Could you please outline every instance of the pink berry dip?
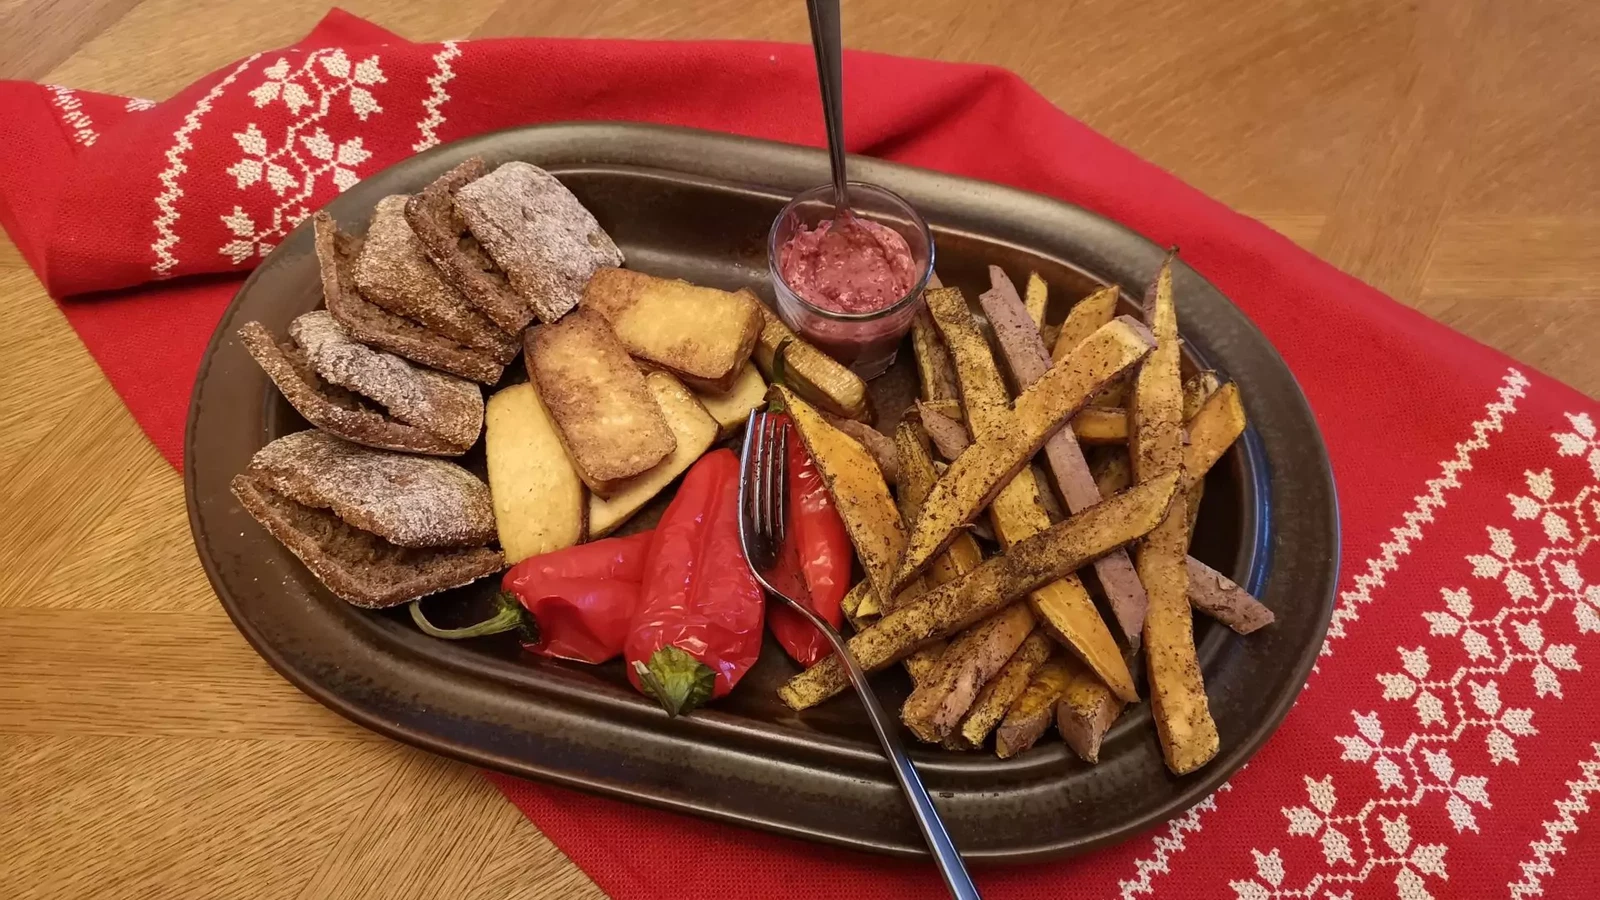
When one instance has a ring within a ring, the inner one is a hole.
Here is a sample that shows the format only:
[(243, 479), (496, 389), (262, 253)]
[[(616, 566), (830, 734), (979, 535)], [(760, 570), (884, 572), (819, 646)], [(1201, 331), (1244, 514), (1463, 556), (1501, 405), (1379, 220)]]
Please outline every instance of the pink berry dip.
[(913, 257), (905, 237), (880, 223), (849, 215), (822, 221), (812, 230), (801, 224), (780, 249), (779, 269), (785, 283), (796, 294), (818, 308), (841, 314), (866, 314), (890, 307), (912, 290), (918, 278)]

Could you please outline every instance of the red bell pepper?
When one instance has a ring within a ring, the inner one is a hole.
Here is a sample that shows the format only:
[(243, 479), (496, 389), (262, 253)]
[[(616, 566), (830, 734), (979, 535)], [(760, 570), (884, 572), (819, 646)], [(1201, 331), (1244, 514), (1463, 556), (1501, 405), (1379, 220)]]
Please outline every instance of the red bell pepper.
[(527, 650), (547, 656), (599, 664), (620, 654), (641, 594), (641, 578), (653, 533), (646, 532), (623, 538), (611, 538), (532, 557), (517, 564), (503, 576), (502, 591), (495, 596), (496, 613), (490, 618), (470, 627), (440, 630), (426, 620), (418, 601), (412, 603), (412, 617), (423, 631), (438, 638), (462, 639), (515, 630)]
[[(854, 551), (844, 525), (817, 468), (792, 424), (784, 415), (782, 427), (787, 428), (788, 486), (788, 564), (798, 569), (812, 609), (837, 629), (843, 625), (841, 602), (849, 590)], [(803, 614), (780, 602), (772, 605), (769, 619), (772, 632), (790, 657), (803, 666), (811, 667), (832, 652), (832, 644)]]
[(624, 647), (629, 679), (639, 691), (655, 698), (671, 716), (689, 711), (713, 698), (726, 695), (755, 662), (761, 650), (764, 596), (744, 557), (739, 540), (739, 460), (730, 450), (720, 449), (704, 456), (690, 469), (657, 526), (645, 566), (642, 597)]

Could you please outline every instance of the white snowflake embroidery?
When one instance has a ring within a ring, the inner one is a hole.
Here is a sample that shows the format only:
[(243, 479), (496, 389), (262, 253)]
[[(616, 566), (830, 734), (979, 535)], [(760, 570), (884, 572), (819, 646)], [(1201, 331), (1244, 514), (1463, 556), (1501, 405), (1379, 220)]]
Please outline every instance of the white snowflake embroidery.
[(432, 58), (438, 70), (426, 80), (431, 94), (424, 100), (423, 107), (425, 115), (418, 125), (421, 136), (411, 149), (419, 153), (437, 145), (439, 141), (436, 129), (446, 121), (440, 108), (451, 97), (444, 88), (456, 75), (451, 63), (462, 55), (457, 41), (446, 41), (441, 44), (441, 49)]
[(61, 117), (65, 125), (73, 130), (74, 141), (85, 147), (93, 146), (99, 137), (91, 118), (83, 108), (82, 102), (75, 91), (67, 87), (56, 85), (44, 85), (45, 89), (53, 95), (52, 104), (61, 111)]
[[(1441, 461), (1439, 475), (1425, 482), (1425, 491), (1413, 498), (1414, 506), (1402, 514), (1404, 525), (1394, 528), (1375, 554), (1364, 562), (1364, 571), (1354, 576), (1354, 587), (1341, 593), (1320, 655), (1331, 656), (1334, 644), (1348, 634), (1347, 624), (1358, 620), (1361, 607), (1375, 601), (1375, 594), (1385, 586), (1389, 574), (1398, 570), (1402, 558), (1412, 553), (1425, 536), (1424, 527), (1435, 521), (1435, 512), (1446, 507), (1446, 494), (1462, 487), (1462, 474), (1472, 471), (1473, 456), (1489, 447), (1490, 436), (1503, 431), (1531, 383), (1519, 370), (1509, 369), (1482, 417), (1470, 423), (1471, 436), (1453, 446), (1454, 456)], [(1172, 822), (1168, 836), (1153, 838), (1151, 854), (1134, 862), (1136, 876), (1119, 882), (1121, 900), (1153, 894), (1155, 876), (1171, 872), (1172, 860), (1186, 849), (1184, 833), (1200, 831), (1200, 813), (1217, 808), (1215, 793)], [(1415, 697), (1419, 718), (1445, 723), (1443, 702), (1426, 690)], [(1439, 858), (1428, 865), (1419, 865), (1418, 871), (1442, 873), (1443, 848), (1439, 848)], [(1337, 892), (1328, 888), (1324, 900), (1352, 900), (1354, 891)], [(1600, 632), (1600, 587), (1593, 594), (1596, 630)], [(1337, 844), (1341, 838), (1324, 838), (1324, 854), (1328, 855), (1327, 841)], [(1230, 789), (1231, 783), (1223, 783), (1217, 793)]]
[(274, 144), (254, 121), (233, 135), (243, 156), (226, 169), (241, 192), (263, 183), (277, 196), (269, 217), (257, 222), (237, 208), (232, 214), (220, 217), (234, 237), (218, 249), (236, 265), (271, 251), (277, 241), (309, 214), (308, 204), (323, 177), (341, 192), (360, 181), (360, 166), (373, 157), (360, 134), (336, 140), (324, 127), (331, 105), (341, 97), (362, 122), (383, 109), (369, 88), (387, 81), (376, 54), (354, 63), (340, 47), (310, 51), (296, 66), (283, 56), (263, 71), (264, 81), (249, 93), (258, 108), (281, 101), (295, 118), (287, 127), (282, 142)]
[(134, 97), (130, 97), (126, 102), (123, 109), (128, 112), (139, 112), (151, 110), (157, 105), (156, 101), (144, 98)]
[[(1487, 526), (1485, 551), (1465, 557), (1470, 577), (1499, 587), (1463, 586), (1441, 590), (1442, 609), (1421, 611), (1429, 637), (1440, 641), (1441, 657), (1449, 657), (1451, 645), (1458, 641), (1466, 662), (1450, 666), (1435, 665), (1428, 645), (1397, 648), (1398, 667), (1377, 675), (1384, 701), (1412, 703), (1420, 727), (1402, 738), (1386, 730), (1379, 711), (1353, 712), (1354, 733), (1336, 736), (1344, 761), (1371, 768), (1378, 788), (1357, 808), (1336, 814), (1334, 775), (1305, 779), (1309, 804), (1283, 808), (1290, 837), (1319, 839), (1326, 869), (1290, 879), (1279, 848), (1252, 849), (1256, 876), (1229, 882), (1239, 900), (1334, 897), (1333, 887), (1371, 881), (1378, 868), (1391, 868), (1399, 898), (1418, 900), (1434, 896), (1429, 880), (1447, 880), (1445, 845), (1414, 843), (1411, 821), (1440, 813), (1455, 833), (1484, 831), (1482, 816), (1493, 807), (1488, 774), (1460, 771), (1451, 748), (1462, 746), (1469, 733), (1482, 734), (1490, 765), (1518, 764), (1517, 740), (1537, 734), (1531, 708), (1508, 704), (1501, 687), (1528, 683), (1535, 701), (1562, 700), (1561, 672), (1580, 671), (1577, 646), (1548, 639), (1545, 616), (1558, 604), (1573, 604), (1580, 634), (1591, 633), (1600, 593), (1579, 571), (1579, 560), (1600, 537), (1600, 518), (1591, 523), (1582, 514), (1600, 491), (1600, 445), (1587, 415), (1568, 415), (1574, 432), (1554, 435), (1561, 456), (1586, 456), (1595, 478), (1562, 500), (1551, 468), (1525, 472), (1526, 493), (1509, 493), (1510, 517), (1525, 530)], [(1524, 881), (1512, 886), (1516, 897), (1539, 893), (1538, 875), (1551, 874), (1550, 858), (1564, 849), (1558, 834), (1576, 830), (1571, 814), (1587, 808), (1585, 795), (1600, 791), (1599, 761), (1571, 789), (1547, 842), (1534, 844), (1535, 861), (1523, 864)]]

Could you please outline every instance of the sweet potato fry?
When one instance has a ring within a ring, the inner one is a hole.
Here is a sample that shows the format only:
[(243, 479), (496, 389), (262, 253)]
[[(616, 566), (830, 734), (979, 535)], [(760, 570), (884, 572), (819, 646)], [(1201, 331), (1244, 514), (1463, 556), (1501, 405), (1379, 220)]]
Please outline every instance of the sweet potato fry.
[[(940, 484), (953, 484), (949, 479), (962, 477), (963, 467), (982, 466), (988, 459), (982, 447), (1001, 445), (1025, 431), (1032, 399), (1061, 389), (1060, 373), (1068, 368), (1098, 365), (1094, 361), (1123, 322), (1113, 322), (1062, 363), (1039, 374), (1019, 399), (1015, 414), (1007, 415), (1007, 392), (993, 356), (964, 301), (957, 292), (929, 294), (929, 307), (951, 350), (969, 424), (981, 441), (960, 455), (941, 479)], [(1109, 632), (1076, 574), (1033, 591), (1028, 601), (1043, 627), (1100, 673), (1107, 682), (1131, 699), (1135, 696), (1131, 678)], [(991, 521), (1002, 545), (1008, 546), (1049, 526), (1049, 518), (1040, 505), (1038, 488), (1031, 477), (1000, 477), (1000, 492), (974, 505), (974, 513), (988, 501)], [(1024, 312), (1014, 317), (1015, 329), (1037, 334)], [(934, 520), (929, 512), (948, 511), (950, 507), (936, 508), (931, 499), (917, 525)], [(1014, 311), (1022, 306), (1012, 289), (1003, 308)], [(1122, 341), (1127, 356), (1137, 352), (1130, 341)], [(1056, 401), (1078, 399), (1064, 394), (1055, 394)], [(937, 500), (938, 484), (930, 495)], [(1010, 282), (1000, 281), (1001, 292)]]
[(950, 357), (928, 313), (924, 310), (916, 313), (913, 319), (911, 331), (914, 356), (918, 370), (920, 395), (924, 401), (940, 401), (956, 399), (958, 395), (954, 372)]
[[(958, 532), (994, 501), (1065, 419), (1087, 402), (1088, 397), (1114, 375), (1136, 364), (1150, 349), (1147, 333), (1127, 319), (1110, 323), (1018, 397), (1014, 414), (1007, 415), (1002, 402), (991, 407), (969, 390), (962, 363), (957, 364), (969, 418), (979, 438), (952, 463), (933, 488), (908, 539), (906, 553), (892, 583), (905, 584), (945, 548)], [(995, 523), (1004, 543), (1003, 525)], [(972, 340), (983, 341), (973, 328)], [(952, 350), (961, 361), (963, 350)], [(980, 351), (988, 358), (987, 344)]]
[(1026, 287), (1024, 300), (1027, 312), (1034, 323), (1036, 328), (1042, 330), (1045, 325), (1048, 302), (1048, 287), (1042, 277), (1036, 272), (1031, 272)]
[(1125, 447), (1098, 447), (1092, 449), (1093, 455), (1089, 459), (1092, 474), (1097, 488), (1103, 496), (1109, 496), (1127, 488), (1132, 483), (1131, 464)]
[(934, 404), (919, 402), (917, 406), (920, 420), (941, 455), (947, 461), (954, 460), (970, 444), (970, 439), (962, 422), (948, 416), (936, 408)]
[[(1134, 550), (1134, 563), (1150, 600), (1143, 630), (1152, 711), (1168, 768), (1179, 775), (1193, 771), (1208, 762), (1218, 750), (1218, 735), (1209, 708), (1192, 634), (1192, 615), (1187, 596), (1188, 509), (1186, 501), (1176, 505)], [(1163, 473), (1179, 473), (1179, 497), (1185, 497), (1191, 481), (1185, 476), (1182, 424), (1182, 386), (1179, 374), (1179, 342), (1172, 288), (1172, 262), (1170, 254), (1146, 297), (1146, 315), (1159, 344), (1140, 368), (1134, 384), (1129, 445), (1134, 477), (1142, 482)]]
[(893, 440), (866, 423), (829, 414), (824, 412), (824, 418), (840, 431), (859, 442), (878, 465), (885, 481), (891, 483), (897, 481), (897, 459)]
[(948, 648), (948, 641), (939, 640), (918, 649), (905, 658), (902, 663), (915, 688), (923, 684), (934, 672), (940, 659)]
[[(877, 464), (860, 444), (828, 423), (821, 413), (784, 385), (773, 385), (772, 390), (782, 403), (815, 463), (842, 519), (858, 557), (880, 601), (893, 596), (891, 581), (895, 563), (904, 551), (905, 528)], [(910, 584), (910, 578), (902, 580), (901, 586)]]
[[(1185, 415), (1189, 441), (1185, 449), (1186, 476), (1189, 482), (1186, 499), (1191, 537), (1203, 496), (1205, 475), (1242, 433), (1245, 426), (1245, 417), (1237, 384), (1230, 383), (1211, 389), (1192, 415)], [(1185, 406), (1189, 403), (1191, 391), (1185, 386)], [(1202, 380), (1200, 391), (1211, 387)], [(1214, 373), (1203, 373), (1192, 382), (1208, 374), (1215, 378)]]
[(999, 758), (1009, 758), (1033, 746), (1048, 728), (1054, 717), (1058, 700), (1063, 694), (1071, 677), (1071, 664), (1064, 653), (1058, 651), (1036, 669), (1026, 687), (1010, 706), (995, 732), (995, 750)]
[[(868, 671), (878, 671), (932, 641), (949, 636), (1111, 550), (1140, 538), (1166, 517), (1177, 488), (1177, 472), (1167, 473), (1142, 483), (1010, 547), (1004, 554), (991, 558), (960, 579), (932, 588), (851, 638), (849, 647), (859, 664)], [(838, 659), (832, 656), (792, 678), (780, 690), (780, 697), (793, 709), (807, 709), (848, 687), (848, 676)]]
[[(903, 421), (897, 429), (894, 440), (899, 478), (897, 482), (897, 501), (904, 522), (914, 522), (928, 493), (939, 476), (915, 424)], [(934, 585), (942, 584), (966, 574), (982, 562), (982, 552), (971, 534), (960, 534), (929, 567), (928, 575)]]
[(1093, 406), (1088, 406), (1071, 419), (1073, 434), (1082, 445), (1093, 445), (1126, 444), (1128, 430), (1126, 413), (1124, 409)]
[(1273, 622), (1276, 618), (1271, 611), (1232, 580), (1190, 556), (1186, 562), (1188, 577), (1188, 599), (1193, 608), (1215, 619), (1240, 634), (1249, 634)]
[(973, 705), (980, 691), (1007, 663), (1034, 630), (1035, 618), (1026, 604), (1014, 604), (988, 617), (953, 639), (932, 673), (919, 683), (902, 707), (902, 722), (923, 741), (938, 742), (944, 739)]
[(964, 747), (980, 747), (1013, 704), (1029, 686), (1036, 671), (1056, 649), (1056, 643), (1044, 632), (1035, 629), (1020, 645), (997, 673), (985, 683), (957, 728), (950, 736)]
[[(1049, 363), (1043, 342), (1025, 314), (1014, 292), (1005, 290), (1005, 284), (997, 281), (994, 288), (981, 296), (980, 301), (994, 329), (1003, 354), (1018, 386), (1026, 389), (1036, 384), (1048, 371)], [(1116, 550), (1096, 561), (1095, 568), (1121, 631), (1131, 647), (1138, 648), (1148, 599), (1125, 550)], [(1102, 492), (1077, 441), (1076, 426), (1071, 431), (1064, 429), (1052, 436), (1045, 445), (1046, 460), (1069, 511), (1077, 512), (1099, 502)], [(1109, 675), (1106, 682), (1117, 687), (1116, 675)], [(1119, 450), (1119, 455), (1126, 461), (1126, 453)], [(1083, 419), (1085, 410), (1073, 419)]]
[(1186, 423), (1197, 414), (1204, 403), (1221, 385), (1220, 376), (1213, 370), (1203, 370), (1185, 381), (1183, 387), (1183, 417)]
[(1072, 307), (1062, 324), (1051, 354), (1052, 361), (1059, 361), (1071, 353), (1090, 335), (1115, 317), (1119, 294), (1116, 286), (1105, 286), (1095, 291)]
[(1067, 659), (1065, 663), (1070, 672), (1070, 677), (1056, 706), (1057, 728), (1068, 745), (1084, 762), (1096, 764), (1103, 738), (1122, 711), (1125, 704), (1105, 687), (1090, 671), (1075, 660)]

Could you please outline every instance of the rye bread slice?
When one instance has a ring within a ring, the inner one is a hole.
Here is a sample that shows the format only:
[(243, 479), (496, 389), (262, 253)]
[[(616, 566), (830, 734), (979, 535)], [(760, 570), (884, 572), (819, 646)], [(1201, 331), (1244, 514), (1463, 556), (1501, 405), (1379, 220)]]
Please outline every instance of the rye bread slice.
[(409, 195), (390, 195), (377, 204), (353, 271), (356, 286), (366, 299), (392, 313), (409, 318), (462, 345), (490, 353), (500, 363), (509, 364), (520, 350), (518, 338), (500, 329), (450, 285), (427, 254), (404, 214)]
[(307, 361), (321, 378), (332, 384), (365, 395), (384, 407), (393, 418), (431, 433), (462, 451), (474, 444), (482, 431), (485, 405), (480, 387), (470, 381), (409, 363), (399, 356), (370, 348), (354, 340), (325, 309), (302, 314), (290, 324), (289, 335), (304, 350)]
[(486, 173), (487, 167), (481, 158), (472, 157), (445, 173), (409, 200), (405, 210), (407, 219), (426, 252), (444, 276), (470, 303), (508, 333), (517, 334), (534, 318), (531, 308), (513, 289), (507, 277), (487, 255), (456, 210), (454, 200), (458, 191)]
[(352, 442), (382, 449), (446, 456), (461, 455), (470, 446), (453, 444), (423, 429), (393, 419), (354, 392), (325, 382), (318, 376), (302, 350), (292, 342), (278, 342), (263, 324), (250, 321), (237, 332), (247, 350), (293, 407), (311, 424)]
[(232, 491), (246, 511), (298, 558), (333, 594), (357, 607), (386, 608), (493, 575), (505, 567), (501, 552), (484, 547), (436, 549), (401, 547), (351, 525), (326, 510), (306, 506), (272, 490), (266, 479), (246, 472), (232, 479)]
[(351, 271), (362, 246), (361, 239), (342, 233), (326, 211), (314, 215), (315, 244), (327, 310), (356, 340), (433, 368), (493, 386), (499, 379), (505, 366), (488, 353), (461, 345), (410, 320), (386, 311), (362, 297), (354, 282)]
[(349, 524), (405, 548), (477, 546), (491, 543), (497, 537), (489, 486), (461, 466), (440, 459), (380, 451), (351, 444), (319, 430), (307, 430), (280, 437), (256, 452), (246, 472), (275, 492), (311, 508), (328, 509)]
[(506, 273), (512, 289), (543, 323), (554, 323), (577, 305), (587, 282), (598, 267), (621, 267), (624, 255), (572, 192), (553, 175), (526, 162), (512, 161), (461, 187), (454, 195), (455, 210), (495, 264)]

